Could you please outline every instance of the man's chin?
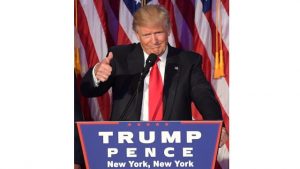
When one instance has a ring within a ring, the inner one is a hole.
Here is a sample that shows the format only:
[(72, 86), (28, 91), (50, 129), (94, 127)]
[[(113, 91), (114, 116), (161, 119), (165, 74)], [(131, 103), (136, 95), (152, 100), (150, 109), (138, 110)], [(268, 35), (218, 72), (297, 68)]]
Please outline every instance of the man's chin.
[(161, 51), (152, 51), (152, 53), (156, 54), (158, 56), (162, 55), (163, 52)]
[(163, 53), (163, 51), (159, 50), (149, 50), (149, 53), (147, 51), (146, 53), (151, 54), (152, 53), (157, 55), (158, 56), (162, 55)]

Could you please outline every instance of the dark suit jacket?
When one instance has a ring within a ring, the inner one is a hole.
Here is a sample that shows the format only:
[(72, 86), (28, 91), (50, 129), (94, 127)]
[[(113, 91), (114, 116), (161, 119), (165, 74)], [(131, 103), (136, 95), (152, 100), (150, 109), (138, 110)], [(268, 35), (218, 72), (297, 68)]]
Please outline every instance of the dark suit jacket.
[[(164, 80), (164, 89), (163, 103), (164, 111), (163, 120), (192, 120), (191, 105), (192, 100), (193, 101), (205, 120), (221, 120), (222, 118), (220, 106), (215, 97), (210, 85), (206, 79), (201, 68), (202, 60), (201, 56), (193, 52), (185, 51), (180, 49), (174, 48), (169, 45), (166, 64)], [(102, 95), (111, 87), (112, 87), (113, 98), (111, 120), (121, 120), (120, 117), (130, 99), (137, 87), (137, 83), (144, 66), (144, 55), (140, 43), (113, 47), (109, 50), (113, 52), (113, 58), (111, 62), (112, 70), (113, 68), (112, 74), (106, 82), (101, 82), (98, 87), (94, 87), (91, 68), (85, 75), (81, 84), (81, 91), (84, 96), (89, 97), (94, 97)], [(127, 120), (137, 121), (140, 120), (143, 90), (143, 82), (138, 95), (139, 96), (134, 99), (127, 112)]]

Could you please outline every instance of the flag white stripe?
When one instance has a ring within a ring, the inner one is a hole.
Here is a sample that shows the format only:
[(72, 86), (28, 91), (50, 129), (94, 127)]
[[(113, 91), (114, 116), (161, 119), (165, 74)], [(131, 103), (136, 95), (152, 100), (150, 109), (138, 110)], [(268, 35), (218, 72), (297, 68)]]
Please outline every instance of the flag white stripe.
[(91, 113), (93, 119), (97, 121), (103, 121), (102, 114), (99, 108), (98, 100), (97, 99), (99, 98), (89, 98), (89, 100), (88, 98), (89, 102)]
[(174, 47), (176, 47), (176, 45), (174, 35), (172, 30), (172, 28), (169, 36), (168, 39), (169, 44)]
[(87, 62), (86, 57), (85, 49), (80, 39), (79, 38), (80, 42), (80, 47), (79, 51), (80, 55), (80, 59), (81, 73), (82, 78), (88, 70), (88, 66)]
[(101, 57), (105, 57), (108, 50), (107, 49), (107, 45), (104, 31), (98, 14), (94, 4), (93, 1), (90, 1), (90, 3), (81, 3), (82, 6), (87, 19), (89, 29), (91, 36), (95, 49), (97, 55), (99, 60), (101, 60)]
[(133, 19), (132, 15), (125, 4), (124, 4), (123, 0), (121, 0), (120, 3), (120, 9), (119, 21), (121, 26), (129, 39), (132, 43), (137, 43), (138, 41), (138, 40), (135, 33), (132, 28), (132, 25)]
[(214, 79), (213, 77), (211, 81), (213, 88), (214, 88), (217, 95), (221, 103), (221, 104), (225, 111), (228, 116), (229, 114), (229, 100), (228, 102), (229, 95), (229, 91), (227, 83), (224, 77), (223, 77), (219, 79)]

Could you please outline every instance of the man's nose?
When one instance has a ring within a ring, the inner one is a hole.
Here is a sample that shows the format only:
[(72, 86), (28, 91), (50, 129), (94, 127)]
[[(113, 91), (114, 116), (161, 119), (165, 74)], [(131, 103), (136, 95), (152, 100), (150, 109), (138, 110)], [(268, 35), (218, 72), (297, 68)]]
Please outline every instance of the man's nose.
[(157, 35), (156, 34), (152, 34), (151, 39), (151, 41), (154, 43), (152, 44), (156, 44), (158, 41)]

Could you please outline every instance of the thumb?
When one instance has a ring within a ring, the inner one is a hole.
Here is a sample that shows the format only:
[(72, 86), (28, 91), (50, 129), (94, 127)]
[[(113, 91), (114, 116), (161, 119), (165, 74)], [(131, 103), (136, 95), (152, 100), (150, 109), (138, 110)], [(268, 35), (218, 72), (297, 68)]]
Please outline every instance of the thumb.
[(103, 60), (105, 63), (110, 64), (111, 61), (113, 57), (113, 53), (111, 52), (109, 52), (108, 56)]

